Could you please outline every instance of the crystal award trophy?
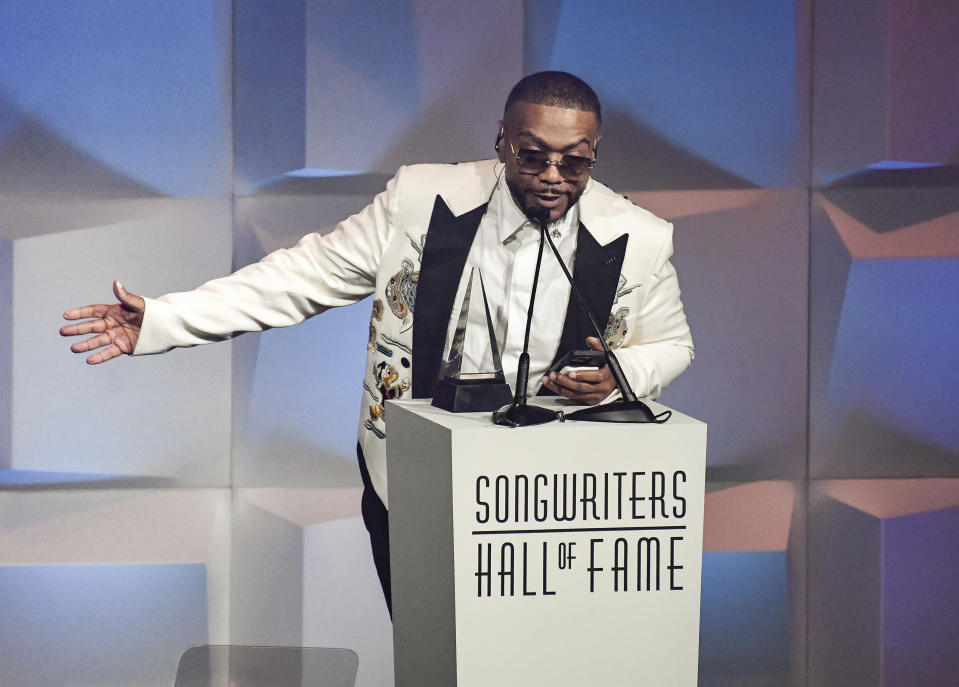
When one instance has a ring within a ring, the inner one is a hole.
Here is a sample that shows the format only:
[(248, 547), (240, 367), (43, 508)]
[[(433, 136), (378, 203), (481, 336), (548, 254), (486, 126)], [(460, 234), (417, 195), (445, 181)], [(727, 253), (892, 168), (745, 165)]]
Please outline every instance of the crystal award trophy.
[[(488, 412), (510, 402), (514, 396), (504, 377), (501, 358), (496, 339), (482, 275), (475, 266), (471, 271), (447, 360), (442, 364), (431, 405), (452, 412)], [(472, 289), (477, 277), (482, 295), (493, 367), (493, 371), (475, 372), (462, 372), (462, 365), (466, 326), (468, 321)]]

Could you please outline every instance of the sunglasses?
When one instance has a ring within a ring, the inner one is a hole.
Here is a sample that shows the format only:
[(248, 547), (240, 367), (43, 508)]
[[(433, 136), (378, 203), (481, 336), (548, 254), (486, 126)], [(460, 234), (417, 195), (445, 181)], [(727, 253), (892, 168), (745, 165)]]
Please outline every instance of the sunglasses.
[(596, 162), (595, 157), (587, 157), (576, 155), (564, 155), (558, 160), (551, 160), (548, 152), (542, 150), (521, 148), (518, 152), (513, 148), (512, 141), (508, 141), (512, 155), (517, 161), (520, 172), (528, 174), (541, 174), (551, 165), (555, 166), (559, 172), (565, 179), (574, 180), (580, 178), (590, 170)]

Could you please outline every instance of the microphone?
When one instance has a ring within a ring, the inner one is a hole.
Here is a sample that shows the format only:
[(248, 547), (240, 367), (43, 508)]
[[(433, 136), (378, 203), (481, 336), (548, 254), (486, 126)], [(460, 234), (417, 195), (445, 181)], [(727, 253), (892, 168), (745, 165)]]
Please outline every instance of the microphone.
[(544, 238), (547, 234), (546, 223), (550, 209), (540, 207), (527, 212), (527, 216), (539, 224), (541, 234), (537, 259), (534, 274), (525, 332), (523, 349), (519, 358), (513, 402), (493, 412), (493, 423), (513, 427), (541, 424), (559, 419), (562, 413), (537, 406), (527, 405), (527, 391), (530, 361), (528, 352), (533, 312), (544, 246)]
[(609, 369), (621, 394), (622, 398), (607, 404), (599, 404), (564, 414), (564, 419), (601, 422), (644, 423), (662, 423), (667, 421), (673, 412), (669, 409), (656, 416), (648, 406), (638, 399), (629, 384), (617, 358), (609, 347), (592, 311), (573, 279), (546, 228), (544, 219), (540, 219), (541, 230), (568, 281), (580, 307), (587, 316), (597, 337), (601, 343)]

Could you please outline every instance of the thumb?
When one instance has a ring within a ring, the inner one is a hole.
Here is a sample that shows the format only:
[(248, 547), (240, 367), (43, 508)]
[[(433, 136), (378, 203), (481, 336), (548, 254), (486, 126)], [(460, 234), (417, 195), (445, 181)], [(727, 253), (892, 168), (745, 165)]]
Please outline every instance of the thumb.
[(586, 343), (589, 348), (593, 350), (604, 350), (601, 341), (596, 337), (586, 337)]
[(140, 312), (144, 310), (144, 300), (139, 296), (126, 291), (121, 282), (117, 280), (113, 284), (113, 291), (116, 298), (124, 305), (133, 310)]

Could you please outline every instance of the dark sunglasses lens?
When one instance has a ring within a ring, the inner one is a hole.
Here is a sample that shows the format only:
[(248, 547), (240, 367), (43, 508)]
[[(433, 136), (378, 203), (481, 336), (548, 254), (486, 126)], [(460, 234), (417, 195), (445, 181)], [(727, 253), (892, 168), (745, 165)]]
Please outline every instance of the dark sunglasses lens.
[[(532, 174), (540, 174), (550, 165), (548, 153), (542, 151), (530, 149), (521, 149), (516, 156), (518, 160), (521, 171)], [(557, 166), (560, 172), (564, 177), (575, 178), (582, 176), (591, 166), (592, 160), (586, 157), (573, 155), (565, 155)]]
[(562, 158), (562, 165), (560, 168), (561, 173), (568, 176), (580, 176), (586, 172), (590, 165), (591, 159), (586, 157), (571, 155), (567, 155)]
[(541, 151), (526, 149), (521, 149), (517, 155), (519, 165), (522, 171), (537, 174), (545, 170), (548, 164), (548, 155)]

